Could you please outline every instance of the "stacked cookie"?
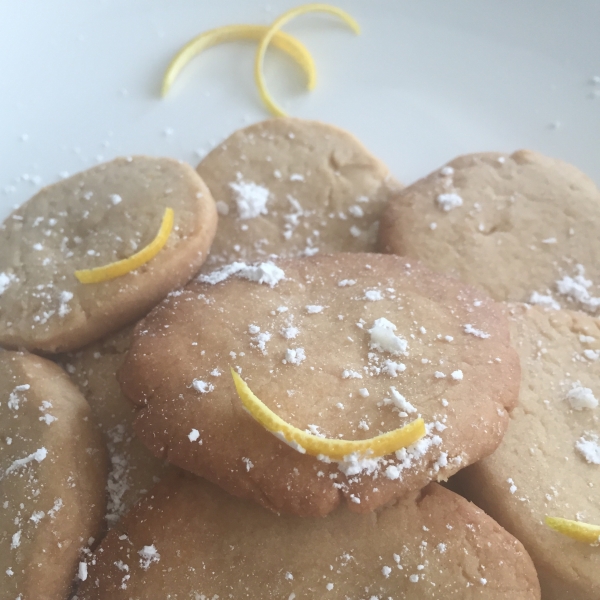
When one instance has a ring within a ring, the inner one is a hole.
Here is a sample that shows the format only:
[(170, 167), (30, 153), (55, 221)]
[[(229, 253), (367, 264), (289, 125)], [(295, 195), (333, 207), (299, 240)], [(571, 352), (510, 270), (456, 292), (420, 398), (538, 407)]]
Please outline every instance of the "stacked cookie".
[(485, 510), (525, 545), (537, 568), (544, 599), (591, 600), (600, 597), (600, 553), (596, 545), (571, 539), (551, 530), (544, 521), (547, 516), (600, 525), (600, 497), (595, 490), (600, 484), (600, 430), (598, 404), (600, 385), (600, 193), (595, 184), (575, 167), (530, 151), (520, 151), (510, 155), (487, 153), (460, 157), (400, 193), (389, 205), (382, 220), (380, 243), (383, 250), (417, 258), (436, 271), (451, 273), (486, 290), (495, 300), (504, 301), (509, 316), (512, 342), (520, 357), (522, 374), (519, 405), (511, 414), (507, 434), (496, 453), (459, 473), (454, 487)]
[[(221, 221), (208, 263), (198, 279), (169, 297), (138, 326), (118, 374), (122, 390), (138, 407), (134, 430), (154, 455), (204, 478), (173, 472), (109, 533), (90, 566), (90, 576), (79, 592), (80, 597), (144, 597), (150, 590), (174, 597), (298, 597), (414, 594), (419, 597), (536, 597), (537, 579), (521, 546), (472, 505), (431, 483), (492, 452), (501, 439), (518, 391), (518, 363), (509, 343), (507, 322), (493, 301), (454, 280), (432, 274), (401, 259), (372, 254), (323, 254), (344, 251), (375, 251), (374, 224), (387, 201), (400, 189), (385, 169), (350, 136), (331, 127), (292, 120), (276, 120), (237, 132), (198, 166), (216, 201)], [(266, 431), (245, 412), (228, 376), (233, 365), (258, 395), (285, 421), (329, 438), (367, 439), (421, 416), (427, 421), (427, 437), (415, 446), (378, 460), (355, 456), (337, 462), (304, 454)], [(471, 332), (486, 330), (494, 340), (482, 340)], [(230, 493), (226, 496), (206, 480)]]
[[(71, 405), (86, 407), (85, 428), (73, 421), (95, 467), (67, 464), (81, 453), (66, 450), (47, 464), (56, 425), (69, 419), (45, 406), (59, 391), (27, 391), (51, 378), (47, 373), (6, 374), (6, 410), (22, 395), (28, 418), (6, 427), (24, 443), (17, 453), (4, 445), (2, 491), (7, 497), (1, 542), (7, 561), (7, 598), (65, 598), (76, 569), (79, 599), (180, 598), (540, 598), (539, 581), (525, 545), (545, 586), (571, 598), (595, 598), (594, 549), (578, 547), (563, 570), (555, 566), (557, 551), (543, 551), (554, 539), (562, 554), (576, 544), (539, 524), (545, 500), (537, 492), (552, 474), (556, 479), (553, 508), (571, 509), (594, 479), (594, 395), (598, 321), (588, 315), (496, 301), (565, 302), (592, 312), (596, 308), (592, 282), (598, 249), (582, 229), (595, 220), (594, 186), (574, 171), (563, 172), (533, 153), (465, 157), (405, 190), (355, 138), (333, 127), (292, 119), (276, 119), (237, 132), (203, 160), (196, 172), (174, 161), (139, 158), (111, 162), (45, 190), (6, 220), (0, 248), (0, 341), (4, 346), (44, 352), (70, 351), (57, 357), (81, 392), (62, 376), (61, 384), (78, 398)], [(277, 418), (320, 441), (369, 440), (422, 418), (425, 434), (415, 443), (382, 456), (358, 451), (342, 456), (318, 455), (257, 422), (244, 408), (229, 372), (232, 367)], [(165, 248), (146, 265), (116, 280), (86, 286), (77, 283), (72, 272), (116, 261), (150, 242), (165, 207), (174, 207), (176, 227)], [(41, 499), (52, 496), (43, 467), (54, 466), (90, 482), (75, 485), (91, 491), (68, 502), (80, 519), (70, 528), (55, 516), (24, 527), (39, 504), (17, 508), (23, 496)], [(29, 587), (48, 532), (68, 538), (71, 551), (54, 589)], [(511, 533), (467, 500), (438, 484), (460, 471), (455, 488), (476, 501)], [(600, 522), (593, 494), (577, 510), (591, 522)], [(537, 429), (561, 437), (560, 451), (555, 453)], [(561, 198), (570, 193), (566, 225), (556, 217)], [(21, 353), (4, 353), (14, 361), (49, 361)], [(542, 230), (538, 263), (528, 255)], [(564, 375), (557, 365), (568, 356), (576, 361)], [(536, 391), (537, 371), (554, 376)], [(109, 456), (108, 470), (97, 434), (102, 432)], [(8, 488), (8, 482), (25, 481), (33, 489)], [(134, 327), (124, 328), (165, 298)], [(525, 426), (532, 437), (521, 455)], [(553, 339), (538, 347), (536, 335)], [(574, 450), (563, 464), (557, 456)], [(546, 234), (550, 217), (557, 230)]]
[[(99, 403), (89, 403), (65, 372), (52, 361), (24, 351), (46, 353), (80, 348), (141, 317), (175, 286), (183, 285), (202, 266), (215, 232), (217, 215), (210, 192), (192, 168), (169, 159), (135, 158), (114, 160), (44, 189), (2, 223), (0, 234), (0, 345), (13, 351), (0, 351), (0, 496), (0, 598), (5, 599), (67, 599), (77, 571), (79, 580), (87, 577), (85, 555), (105, 532), (105, 518), (121, 515), (123, 502), (133, 499), (118, 488), (113, 476), (119, 459), (114, 449), (130, 442), (120, 420), (129, 411), (119, 395), (110, 396), (116, 384), (113, 371), (100, 382)], [(91, 286), (77, 282), (74, 271), (119, 261), (148, 244), (155, 235), (159, 218), (167, 206), (175, 209), (174, 229), (165, 247), (155, 259), (125, 276)], [(140, 448), (140, 455), (158, 471), (149, 454)], [(110, 501), (107, 514), (107, 480)], [(99, 429), (109, 437), (103, 440)], [(140, 474), (141, 481), (152, 483)]]

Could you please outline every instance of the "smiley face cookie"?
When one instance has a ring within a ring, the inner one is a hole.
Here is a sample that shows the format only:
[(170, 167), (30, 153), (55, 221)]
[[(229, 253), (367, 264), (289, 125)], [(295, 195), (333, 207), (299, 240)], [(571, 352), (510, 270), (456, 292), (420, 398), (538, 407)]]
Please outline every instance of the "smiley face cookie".
[[(236, 263), (191, 283), (182, 291), (174, 293), (136, 327), (132, 347), (118, 375), (124, 392), (138, 407), (134, 430), (155, 455), (211, 480), (236, 496), (252, 499), (273, 510), (302, 515), (326, 515), (344, 499), (354, 511), (367, 512), (426, 485), (430, 480), (444, 480), (461, 468), (491, 453), (501, 440), (517, 395), (520, 375), (517, 355), (509, 345), (508, 324), (500, 306), (466, 285), (395, 256), (371, 254), (340, 254), (267, 263), (252, 268)], [(262, 401), (283, 420), (318, 437), (364, 440), (397, 429), (422, 416), (426, 424), (426, 436), (410, 447), (377, 459), (351, 453), (337, 462), (303, 454), (301, 448), (292, 448), (258, 424), (244, 409), (229, 373), (232, 366)]]
[(107, 526), (112, 527), (127, 510), (158, 482), (168, 468), (165, 462), (154, 457), (134, 433), (132, 426), (136, 411), (133, 406), (122, 393), (116, 378), (116, 372), (120, 367), (131, 344), (132, 328), (130, 327), (70, 355), (62, 355), (59, 360), (88, 401), (94, 421), (104, 436), (110, 459), (110, 468), (106, 489), (108, 500), (106, 515)]
[(600, 597), (600, 548), (571, 539), (550, 529), (544, 522), (546, 516), (556, 517), (600, 525), (600, 420), (600, 321), (580, 312), (543, 310), (522, 305), (511, 305), (512, 342), (521, 357), (522, 379), (519, 406), (512, 412), (506, 436), (496, 452), (458, 475), (458, 489), (482, 508), (521, 541), (530, 554), (538, 571), (544, 599), (553, 600), (572, 598), (591, 600)]
[[(76, 175), (42, 190), (7, 218), (0, 229), (0, 344), (6, 347), (54, 352), (77, 349), (144, 315), (172, 289), (187, 282), (204, 262), (216, 228), (217, 213), (210, 192), (192, 168), (175, 160), (143, 157), (117, 159)], [(165, 246), (154, 258), (136, 270), (113, 280), (87, 284), (80, 283), (75, 276), (75, 271), (95, 268), (124, 259), (145, 247), (156, 237), (166, 207), (174, 210), (174, 226)]]
[(366, 150), (354, 136), (336, 127), (317, 122), (291, 118), (278, 118), (259, 123), (236, 132), (210, 153), (198, 166), (197, 170), (211, 191), (220, 214), (219, 227), (206, 267), (234, 261), (266, 260), (271, 254), (283, 257), (309, 256), (319, 252), (371, 252), (375, 250), (378, 222), (382, 211), (390, 196), (402, 186), (391, 177), (386, 166)]
[(573, 166), (528, 150), (521, 150), (511, 155), (484, 153), (462, 156), (399, 193), (390, 203), (382, 218), (380, 230), (380, 247), (384, 251), (418, 259), (434, 270), (454, 274), (464, 281), (482, 287), (495, 299), (534, 303), (556, 308), (576, 308), (597, 315), (600, 310), (600, 193), (595, 183)]
[(179, 599), (248, 598), (263, 600), (274, 598), (340, 598), (485, 599), (539, 600), (539, 582), (530, 559), (518, 542), (473, 504), (435, 483), (372, 515), (357, 515), (341, 508), (326, 519), (279, 517), (254, 504), (232, 497), (205, 481), (188, 475), (175, 475), (157, 486), (105, 539), (89, 563), (89, 577), (77, 592), (80, 600), (125, 600), (155, 597)]
[(0, 589), (2, 598), (61, 600), (67, 597), (78, 568), (80, 551), (101, 534), (106, 501), (105, 490), (107, 467), (105, 449), (99, 433), (92, 424), (89, 406), (83, 397), (60, 368), (47, 360), (28, 354), (0, 352)]

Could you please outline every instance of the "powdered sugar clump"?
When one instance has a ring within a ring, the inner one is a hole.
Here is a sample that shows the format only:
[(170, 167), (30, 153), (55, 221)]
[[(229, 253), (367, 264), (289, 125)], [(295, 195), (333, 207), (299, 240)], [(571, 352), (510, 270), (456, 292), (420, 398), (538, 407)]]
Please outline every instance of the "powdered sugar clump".
[(60, 303), (58, 311), (59, 318), (64, 318), (71, 311), (71, 307), (67, 304), (73, 299), (73, 293), (68, 291), (62, 291), (60, 295)]
[(194, 379), (192, 383), (192, 387), (198, 392), (203, 394), (211, 392), (214, 390), (214, 386), (211, 384), (202, 380)]
[(154, 545), (144, 546), (138, 553), (140, 556), (140, 564), (144, 570), (148, 570), (148, 569), (152, 563), (157, 563), (160, 559), (160, 555)]
[(408, 342), (403, 338), (395, 335), (396, 326), (388, 320), (384, 318), (380, 318), (375, 320), (373, 327), (368, 330), (371, 337), (370, 348), (383, 352), (388, 352), (394, 355), (406, 354), (408, 346)]
[(595, 397), (591, 389), (580, 386), (582, 385), (575, 384), (569, 392), (567, 393), (566, 398), (572, 408), (576, 410), (591, 409), (598, 407), (598, 401)]
[(281, 335), (286, 339), (292, 339), (296, 338), (299, 333), (299, 329), (296, 327), (292, 326), (288, 326), (281, 329)]
[(207, 275), (200, 275), (199, 280), (204, 283), (208, 283), (214, 285), (221, 282), (234, 275), (248, 280), (273, 287), (282, 280), (285, 279), (285, 272), (270, 261), (254, 265), (248, 265), (243, 262), (235, 262), (218, 269)]
[(546, 308), (550, 308), (556, 310), (560, 310), (560, 306), (558, 302), (549, 294), (544, 295), (537, 292), (533, 292), (529, 299), (529, 303), (535, 305), (539, 305)]
[(238, 182), (229, 184), (230, 188), (234, 191), (238, 212), (239, 218), (243, 220), (254, 218), (262, 214), (268, 214), (266, 206), (269, 195), (269, 190), (253, 182), (244, 182), (241, 178), (241, 174), (238, 173)]
[(371, 301), (378, 301), (383, 299), (383, 296), (379, 290), (366, 290), (364, 294), (364, 299)]
[(588, 463), (593, 464), (600, 465), (600, 448), (598, 435), (588, 433), (589, 439), (583, 436), (575, 443), (575, 447)]
[(295, 349), (286, 349), (285, 356), (282, 362), (285, 364), (289, 364), (298, 365), (302, 363), (306, 359), (305, 352), (303, 348), (297, 348)]
[(46, 458), (48, 453), (45, 447), (42, 447), (31, 454), (27, 456), (22, 459), (18, 459), (14, 460), (12, 464), (5, 470), (5, 475), (8, 475), (22, 467), (23, 467), (35, 460), (36, 462), (40, 463)]
[(11, 283), (16, 279), (14, 275), (9, 273), (9, 274), (2, 272), (0, 274), (0, 296), (6, 291)]
[(392, 404), (402, 413), (413, 413), (418, 410), (400, 393), (397, 390), (394, 386), (390, 387), (391, 398), (384, 398), (384, 405)]
[(600, 307), (600, 297), (595, 297), (590, 294), (589, 290), (592, 286), (592, 281), (585, 278), (585, 268), (580, 264), (576, 265), (577, 273), (574, 277), (565, 276), (556, 283), (558, 291), (561, 295), (565, 296), (585, 309), (595, 313)]
[(490, 336), (490, 334), (483, 331), (474, 327), (470, 324), (466, 324), (465, 326), (464, 324), (464, 332), (466, 333), (482, 339), (488, 339)]
[(445, 193), (437, 196), (436, 201), (438, 205), (443, 211), (448, 212), (454, 209), (463, 205), (463, 200), (458, 194), (454, 193)]
[(396, 362), (389, 359), (386, 359), (382, 368), (381, 367), (381, 372), (389, 375), (395, 378), (399, 375), (397, 374), (406, 371), (406, 365), (403, 363)]
[(308, 305), (305, 307), (308, 314), (317, 314), (322, 312), (324, 307), (320, 305)]

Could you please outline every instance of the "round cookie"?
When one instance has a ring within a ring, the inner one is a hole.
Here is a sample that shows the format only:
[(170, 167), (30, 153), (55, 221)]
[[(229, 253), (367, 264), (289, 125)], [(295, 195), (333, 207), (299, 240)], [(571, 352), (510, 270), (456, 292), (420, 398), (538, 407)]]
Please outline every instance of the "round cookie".
[(495, 299), (544, 304), (555, 308), (568, 307), (581, 309), (593, 314), (600, 311), (600, 192), (594, 182), (573, 166), (528, 150), (521, 150), (511, 155), (484, 153), (462, 156), (399, 193), (389, 204), (381, 221), (380, 246), (384, 251), (419, 259), (434, 270), (454, 274), (464, 281), (482, 287)]
[(133, 406), (123, 395), (116, 378), (116, 372), (120, 367), (131, 344), (132, 328), (128, 327), (107, 338), (73, 354), (60, 356), (59, 360), (88, 401), (94, 421), (104, 436), (110, 459), (110, 469), (106, 490), (108, 497), (106, 516), (107, 526), (112, 527), (125, 512), (162, 478), (168, 467), (165, 462), (154, 457), (135, 435), (132, 425), (136, 411)]
[[(216, 483), (234, 495), (252, 499), (273, 510), (302, 515), (326, 515), (344, 498), (353, 511), (368, 512), (433, 480), (445, 480), (457, 470), (491, 453), (501, 440), (517, 397), (520, 376), (518, 358), (509, 344), (508, 323), (501, 307), (466, 285), (395, 256), (374, 254), (338, 254), (286, 260), (236, 271), (234, 265), (190, 283), (183, 291), (174, 293), (136, 327), (133, 345), (118, 375), (124, 393), (139, 407), (133, 428), (154, 454)], [(285, 420), (303, 430), (332, 438), (365, 439), (396, 429), (422, 415), (428, 435), (408, 449), (377, 460), (351, 455), (339, 462), (326, 462), (293, 449), (252, 420), (237, 396), (229, 369), (233, 365), (260, 399)]]
[(264, 260), (271, 255), (290, 257), (331, 252), (375, 252), (378, 222), (382, 211), (390, 196), (402, 187), (390, 174), (386, 166), (376, 158), (351, 134), (331, 125), (293, 118), (279, 118), (265, 121), (237, 131), (203, 159), (196, 169), (212, 192), (220, 214), (219, 227), (206, 267), (230, 262)]
[[(144, 315), (172, 289), (187, 282), (200, 268), (205, 259), (216, 228), (217, 214), (210, 192), (192, 168), (178, 161), (162, 158), (135, 157), (117, 159), (76, 175), (42, 190), (8, 217), (0, 228), (0, 344), (6, 347), (53, 352), (77, 349)], [(79, 284), (74, 271), (102, 266), (128, 257), (155, 239), (166, 207), (174, 208), (174, 227), (165, 247), (150, 261), (135, 271), (110, 281), (92, 284)]]
[(89, 406), (64, 372), (55, 364), (33, 355), (0, 351), (0, 596), (9, 600), (22, 599), (64, 600), (68, 596), (77, 568), (81, 550), (101, 534), (106, 500), (104, 491), (107, 472), (105, 449), (99, 433), (91, 422)]
[(326, 519), (303, 519), (296, 517), (278, 517), (251, 503), (234, 498), (201, 479), (178, 475), (158, 485), (105, 539), (91, 560), (89, 576), (77, 593), (80, 600), (134, 600), (151, 597), (178, 599), (249, 598), (257, 599), (332, 598), (490, 599), (540, 599), (539, 586), (531, 560), (518, 542), (478, 508), (436, 483), (375, 514), (362, 516), (340, 509)]
[(545, 600), (594, 600), (600, 597), (600, 549), (576, 541), (554, 531), (544, 524), (545, 516), (553, 516), (600, 525), (600, 414), (600, 321), (580, 312), (562, 311), (543, 311), (537, 307), (512, 305), (511, 328), (513, 343), (521, 358), (522, 378), (519, 406), (512, 412), (507, 433), (501, 445), (494, 454), (463, 471), (456, 477), (458, 489), (482, 508), (522, 542), (536, 565)]

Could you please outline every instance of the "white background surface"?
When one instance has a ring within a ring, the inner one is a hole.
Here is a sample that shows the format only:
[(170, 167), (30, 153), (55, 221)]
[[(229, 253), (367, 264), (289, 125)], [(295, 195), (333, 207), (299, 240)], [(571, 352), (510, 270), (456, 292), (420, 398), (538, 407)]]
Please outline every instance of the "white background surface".
[[(363, 29), (358, 38), (333, 17), (321, 14), (305, 15), (286, 27), (312, 50), (318, 71), (317, 89), (307, 94), (301, 69), (275, 51), (267, 57), (266, 75), (276, 99), (293, 115), (330, 122), (352, 131), (407, 184), (461, 153), (484, 150), (512, 151), (525, 146), (574, 163), (600, 183), (600, 86), (590, 80), (600, 74), (600, 2), (544, 0), (340, 0), (335, 3), (355, 15)], [(3, 2), (0, 11), (0, 157), (0, 219), (44, 185), (119, 155), (143, 153), (176, 157), (196, 165), (203, 154), (237, 128), (267, 117), (252, 83), (254, 44), (245, 42), (210, 49), (186, 68), (165, 100), (159, 97), (162, 74), (174, 53), (187, 41), (205, 29), (240, 22), (268, 24), (281, 12), (301, 2), (294, 0), (21, 0)]]

